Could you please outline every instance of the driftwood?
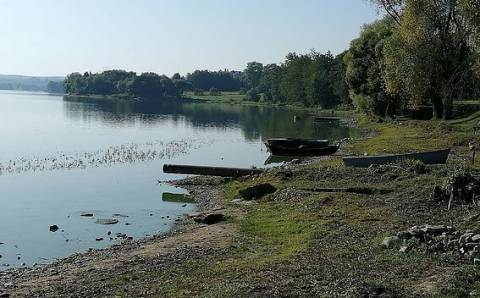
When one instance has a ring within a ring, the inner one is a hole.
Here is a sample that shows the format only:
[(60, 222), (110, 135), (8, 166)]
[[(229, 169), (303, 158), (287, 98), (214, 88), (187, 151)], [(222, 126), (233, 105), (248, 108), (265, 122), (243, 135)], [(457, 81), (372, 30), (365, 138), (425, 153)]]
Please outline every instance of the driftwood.
[(163, 173), (178, 174), (205, 175), (209, 176), (232, 177), (238, 177), (261, 173), (264, 170), (253, 168), (240, 168), (218, 167), (203, 166), (181, 165), (165, 164), (163, 168)]
[(347, 193), (362, 194), (371, 195), (376, 193), (380, 193), (382, 194), (391, 192), (389, 190), (381, 189), (376, 189), (365, 187), (350, 187), (348, 188), (313, 188), (301, 189), (305, 191), (316, 192), (342, 192)]

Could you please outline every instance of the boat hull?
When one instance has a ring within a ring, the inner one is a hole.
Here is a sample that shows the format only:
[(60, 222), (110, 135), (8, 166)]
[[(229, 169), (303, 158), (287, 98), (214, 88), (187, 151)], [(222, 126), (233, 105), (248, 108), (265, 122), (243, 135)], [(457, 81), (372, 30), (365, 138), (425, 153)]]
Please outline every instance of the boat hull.
[(340, 146), (330, 146), (314, 148), (315, 147), (291, 147), (273, 146), (266, 143), (268, 149), (272, 155), (281, 156), (320, 156), (331, 155), (337, 152)]
[(425, 164), (444, 164), (447, 160), (451, 149), (443, 149), (434, 151), (411, 153), (407, 154), (389, 155), (380, 156), (358, 157), (344, 157), (343, 160), (344, 164), (349, 167), (368, 167), (372, 165), (381, 165), (385, 164), (398, 162), (402, 160), (417, 160), (422, 162)]
[(272, 146), (276, 147), (278, 146), (290, 148), (294, 148), (302, 146), (303, 147), (315, 147), (313, 148), (325, 147), (329, 146), (329, 141), (327, 140), (305, 139), (283, 138), (278, 138), (276, 139), (268, 139), (266, 142), (267, 146)]

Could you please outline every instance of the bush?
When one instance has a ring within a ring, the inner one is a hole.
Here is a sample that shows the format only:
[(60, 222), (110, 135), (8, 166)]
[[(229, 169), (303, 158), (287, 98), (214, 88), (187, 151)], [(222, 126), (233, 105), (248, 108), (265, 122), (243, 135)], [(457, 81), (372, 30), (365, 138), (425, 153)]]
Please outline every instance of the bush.
[(213, 88), (210, 88), (209, 92), (210, 96), (220, 96), (221, 94), (221, 93), (217, 88), (211, 87)]
[(197, 96), (204, 96), (204, 91), (201, 89), (196, 88), (195, 90), (194, 88), (194, 95)]
[(258, 91), (256, 89), (252, 88), (245, 94), (245, 100), (251, 101), (258, 102), (260, 98)]

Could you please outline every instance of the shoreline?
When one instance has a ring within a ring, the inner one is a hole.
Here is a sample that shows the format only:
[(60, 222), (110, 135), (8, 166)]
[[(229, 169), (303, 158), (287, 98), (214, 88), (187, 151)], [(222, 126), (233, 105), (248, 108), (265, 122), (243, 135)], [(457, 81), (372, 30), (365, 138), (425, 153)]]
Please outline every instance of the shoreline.
[[(453, 208), (447, 210), (447, 202), (436, 199), (431, 195), (434, 188), (443, 184), (457, 165), (467, 165), (468, 150), (464, 145), (470, 137), (470, 125), (476, 125), (477, 117), (470, 117), (462, 122), (425, 122), (419, 121), (376, 123), (362, 121), (359, 127), (373, 131), (368, 137), (350, 142), (347, 147), (350, 152), (374, 154), (386, 152), (400, 152), (452, 145), (454, 153), (447, 165), (420, 167), (410, 163), (366, 169), (345, 168), (337, 157), (312, 158), (271, 169), (262, 174), (230, 180), (221, 178), (193, 177), (171, 182), (176, 186), (186, 189), (197, 199), (199, 212), (212, 212), (224, 214), (227, 220), (210, 225), (196, 223), (190, 216), (178, 221), (170, 233), (69, 257), (58, 262), (40, 267), (0, 272), (0, 293), (14, 297), (97, 296), (295, 296), (356, 297), (368, 295), (403, 296), (457, 296), (453, 293), (474, 293), (477, 289), (475, 281), (480, 279), (480, 268), (473, 264), (472, 258), (457, 251), (437, 250), (415, 244), (403, 252), (401, 246), (386, 250), (382, 245), (382, 239), (413, 227), (427, 225), (449, 225), (461, 235), (470, 231), (480, 234), (480, 224), (470, 219), (480, 214), (480, 209), (467, 202), (454, 202)], [(276, 187), (276, 192), (256, 201), (238, 200), (239, 189), (268, 182)], [(307, 190), (318, 186), (333, 187), (371, 187), (380, 191), (371, 194), (321, 193)], [(471, 170), (480, 166), (478, 160)]]

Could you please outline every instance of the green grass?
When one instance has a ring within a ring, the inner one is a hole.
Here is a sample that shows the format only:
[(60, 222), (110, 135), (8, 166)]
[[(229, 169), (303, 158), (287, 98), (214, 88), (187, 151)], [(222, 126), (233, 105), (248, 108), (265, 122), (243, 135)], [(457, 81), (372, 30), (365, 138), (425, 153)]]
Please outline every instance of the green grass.
[(201, 100), (218, 102), (233, 103), (243, 103), (244, 101), (245, 95), (238, 92), (221, 92), (221, 94), (217, 96), (213, 96), (208, 94), (208, 90), (201, 96), (192, 94), (194, 93), (192, 92), (185, 92), (183, 96), (193, 99)]

